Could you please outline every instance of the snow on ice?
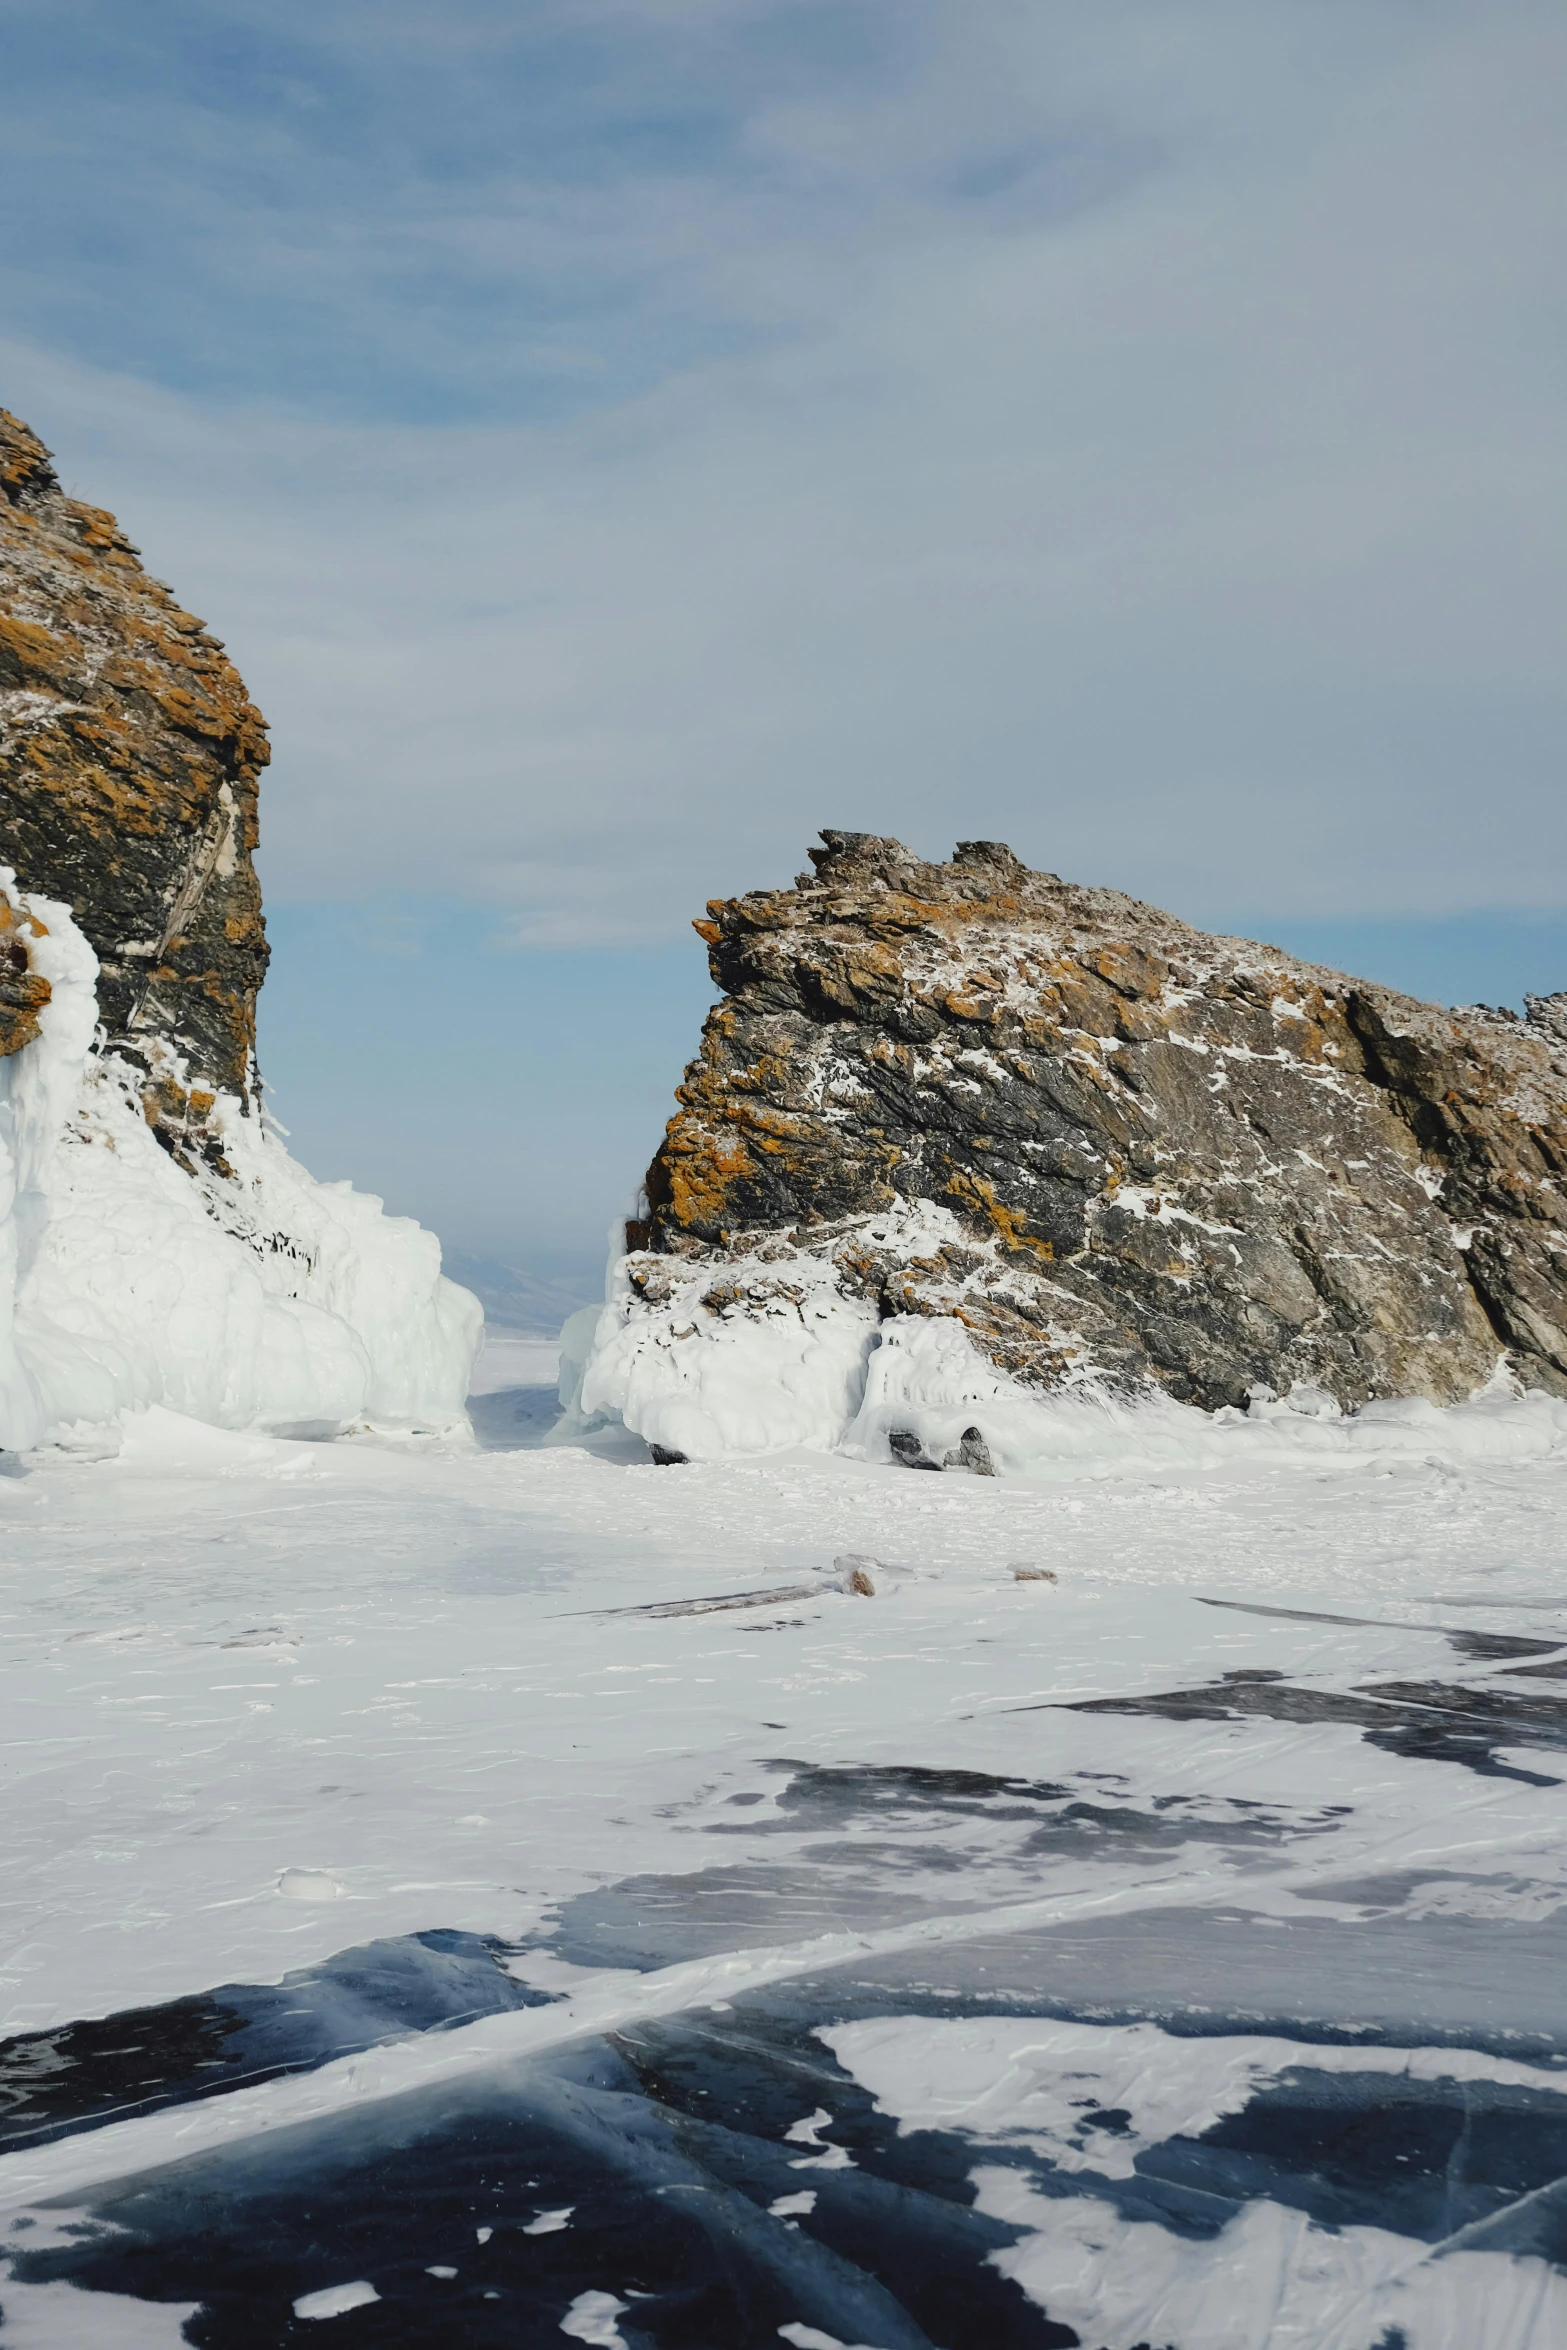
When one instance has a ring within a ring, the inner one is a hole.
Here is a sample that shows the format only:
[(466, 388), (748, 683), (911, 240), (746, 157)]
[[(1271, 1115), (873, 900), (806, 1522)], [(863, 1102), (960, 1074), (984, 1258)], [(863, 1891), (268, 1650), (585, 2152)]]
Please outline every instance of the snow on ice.
[[(908, 2205), (994, 2340), (1030, 2341), (1018, 2312), (1094, 2344), (1540, 2347), (1561, 2338), (1563, 2253), (1552, 2182), (1567, 2172), (1567, 1592), (1558, 1537), (1567, 1463), (1555, 1406), (1496, 1395), (1461, 1410), (1344, 1424), (1284, 1413), (1180, 1451), (1117, 1429), (1022, 1476), (922, 1478), (869, 1459), (811, 1454), (655, 1468), (619, 1435), (502, 1450), (382, 1433), (312, 1443), (143, 1409), (97, 1455), (45, 1446), (0, 1486), (4, 1555), (5, 1902), (0, 2307), (14, 2339), (169, 2340), (221, 2324), (256, 2210), (266, 2209), (279, 2310), (356, 2277), (394, 2314), (420, 2291), (459, 2296), (464, 2327), (605, 2309), (626, 2341), (659, 2342), (664, 2311), (731, 2272), (680, 2235), (705, 2196), (746, 2249), (714, 2338), (962, 2346), (894, 2220)], [(471, 2187), (441, 2205), (450, 2116), (497, 2134), (477, 2239)], [(370, 2241), (355, 2162), (377, 2178), (411, 2141), (419, 2186)], [(347, 2196), (357, 2232), (313, 2254), (285, 2196), (297, 2174), (312, 2213)], [(773, 1583), (777, 1603), (734, 1614), (619, 1613)], [(603, 2214), (655, 2198), (634, 2267)], [(188, 2192), (237, 2231), (200, 2267)], [(127, 2328), (125, 2243), (162, 2281)], [(876, 1598), (845, 1592), (834, 1559), (874, 1558)], [(266, 1999), (268, 2042), (235, 2035)]]

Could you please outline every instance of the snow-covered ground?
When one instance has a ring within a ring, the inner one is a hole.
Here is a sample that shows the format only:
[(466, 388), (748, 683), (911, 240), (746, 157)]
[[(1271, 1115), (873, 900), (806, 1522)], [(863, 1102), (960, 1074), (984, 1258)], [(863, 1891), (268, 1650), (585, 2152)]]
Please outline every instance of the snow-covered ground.
[[(481, 1450), (435, 1436), (307, 1442), (217, 1430), (154, 1407), (93, 1451), (39, 1453), (0, 1483), (0, 1901), (0, 2345), (286, 2342), (330, 2318), (327, 2341), (934, 2344), (1513, 2350), (1567, 2340), (1567, 1449), (1562, 1408), (1537, 1398), (1349, 1426), (1282, 1415), (1180, 1445), (1115, 1424), (1027, 1478), (989, 1479), (810, 1454), (655, 1468), (628, 1437), (550, 1444), (547, 1393), (496, 1381), (543, 1363), (501, 1335), (479, 1370)], [(761, 1605), (645, 1613), (758, 1591)]]

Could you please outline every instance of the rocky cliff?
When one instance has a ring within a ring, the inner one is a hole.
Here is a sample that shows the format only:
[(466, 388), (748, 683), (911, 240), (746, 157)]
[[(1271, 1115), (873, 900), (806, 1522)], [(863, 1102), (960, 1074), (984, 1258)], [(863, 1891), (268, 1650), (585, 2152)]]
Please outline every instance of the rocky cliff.
[(143, 566), (110, 515), (64, 496), (42, 443), (0, 411), (0, 1446), (14, 1452), (154, 1406), (230, 1428), (459, 1427), (480, 1319), (477, 1303), (442, 1277), (435, 1238), (343, 1184), (317, 1185), (261, 1117), (254, 1072), (255, 1005), (267, 958), (255, 869), (257, 778), (268, 754), (263, 722), (219, 643)]
[(609, 1356), (673, 1394), (721, 1325), (816, 1321), (815, 1340), (844, 1309), (877, 1328), (944, 1319), (1017, 1388), (1160, 1394), (1210, 1410), (1293, 1388), (1351, 1407), (1384, 1397), (1464, 1398), (1507, 1364), (1521, 1384), (1567, 1394), (1567, 995), (1530, 1000), (1528, 1019), (1484, 1008), (1448, 1013), (1247, 941), (1210, 936), (1128, 896), (1028, 871), (999, 843), (963, 843), (949, 864), (922, 863), (894, 840), (829, 831), (795, 886), (713, 903), (700, 929), (721, 991), (627, 1237), (618, 1334), (600, 1345), (600, 1401), (609, 1401)]
[[(148, 1117), (175, 1155), (218, 1149), (205, 1123), (218, 1093), (249, 1099), (254, 1048), (255, 1002), (267, 956), (255, 870), (257, 779), (269, 756), (264, 723), (218, 640), (148, 573), (111, 515), (63, 494), (45, 447), (22, 422), (0, 410), (0, 860), (14, 868), (19, 887), (65, 901), (99, 958), (98, 1004), (108, 1042), (145, 1070)], [(24, 942), (0, 938), (11, 975), (0, 974), (0, 1049), (13, 1049), (28, 1031), (6, 991), (23, 985)]]

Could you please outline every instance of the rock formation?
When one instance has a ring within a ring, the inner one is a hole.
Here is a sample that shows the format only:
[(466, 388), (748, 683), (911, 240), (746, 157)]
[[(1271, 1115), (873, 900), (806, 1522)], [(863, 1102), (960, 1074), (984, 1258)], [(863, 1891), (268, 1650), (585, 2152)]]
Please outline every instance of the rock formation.
[[(600, 1407), (632, 1357), (675, 1393), (695, 1343), (725, 1324), (830, 1321), (844, 1309), (877, 1326), (946, 1318), (1017, 1388), (1159, 1394), (1209, 1409), (1308, 1387), (1345, 1409), (1386, 1397), (1465, 1398), (1507, 1363), (1522, 1385), (1567, 1395), (1567, 995), (1530, 1000), (1528, 1019), (1479, 1007), (1448, 1013), (1248, 941), (1210, 936), (1123, 894), (1028, 871), (999, 843), (961, 843), (950, 864), (922, 863), (892, 839), (830, 831), (796, 886), (711, 903), (702, 932), (722, 999), (710, 1016), (627, 1238), (618, 1333), (600, 1333)], [(691, 1426), (664, 1416), (662, 1441), (690, 1450)]]
[[(111, 514), (64, 496), (44, 445), (18, 419), (0, 410), (0, 860), (15, 868), (19, 887), (65, 901), (99, 958), (98, 1004), (108, 1043), (145, 1069), (148, 1117), (175, 1155), (218, 1150), (205, 1122), (220, 1092), (248, 1100), (252, 1082), (256, 996), (268, 959), (255, 870), (257, 779), (269, 756), (264, 722), (219, 643), (143, 565)], [(20, 981), (16, 940), (0, 942), (13, 976), (0, 979), (0, 1051), (26, 1039), (6, 992)]]
[(459, 1428), (480, 1318), (477, 1302), (442, 1278), (436, 1240), (344, 1184), (317, 1185), (261, 1118), (254, 1068), (255, 1004), (267, 957), (254, 865), (257, 778), (268, 756), (264, 724), (218, 641), (145, 571), (112, 516), (63, 496), (46, 451), (27, 427), (0, 411), (0, 1447), (14, 1451), (154, 1405), (225, 1427), (303, 1428), (320, 1435), (353, 1425)]

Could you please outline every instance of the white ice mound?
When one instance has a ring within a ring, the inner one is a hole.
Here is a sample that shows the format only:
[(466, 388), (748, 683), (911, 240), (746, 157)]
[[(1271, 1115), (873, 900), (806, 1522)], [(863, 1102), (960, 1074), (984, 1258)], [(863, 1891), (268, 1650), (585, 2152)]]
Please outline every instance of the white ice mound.
[(596, 1316), (575, 1315), (562, 1334), (562, 1398), (571, 1432), (620, 1422), (651, 1443), (695, 1460), (793, 1449), (833, 1450), (858, 1406), (877, 1325), (874, 1308), (840, 1294), (828, 1258), (791, 1257), (782, 1267), (758, 1259), (729, 1265), (718, 1276), (711, 1265), (688, 1269), (672, 1257), (657, 1306), (650, 1307), (633, 1289), (626, 1258), (611, 1267), (608, 1302)]
[(0, 1447), (22, 1450), (64, 1426), (107, 1423), (126, 1411), (156, 1404), (222, 1428), (375, 1426), (438, 1429), (463, 1425), (468, 1376), (483, 1324), (477, 1300), (441, 1276), (438, 1240), (345, 1183), (318, 1184), (238, 1099), (221, 1099), (214, 1114), (232, 1176), (178, 1167), (149, 1128), (140, 1101), (141, 1072), (95, 1050), (97, 960), (63, 905), (21, 892), (0, 867), (0, 892), (44, 926), (32, 958), (52, 987), (36, 1040), (0, 1063)]
[[(1403, 1458), (1523, 1463), (1567, 1447), (1567, 1402), (1541, 1393), (1519, 1394), (1504, 1373), (1469, 1401), (1443, 1408), (1417, 1397), (1371, 1402), (1348, 1414), (1320, 1390), (1297, 1388), (1281, 1399), (1258, 1389), (1248, 1410), (1202, 1411), (1155, 1392), (1127, 1398), (1094, 1372), (1048, 1393), (1020, 1383), (976, 1345), (959, 1313), (878, 1316), (872, 1304), (844, 1290), (838, 1275), (844, 1234), (816, 1246), (770, 1242), (725, 1262), (633, 1256), (611, 1264), (606, 1305), (574, 1316), (561, 1336), (562, 1438), (621, 1423), (649, 1443), (696, 1460), (806, 1449), (889, 1463), (893, 1434), (913, 1435), (931, 1467), (955, 1454), (967, 1428), (978, 1426), (997, 1473), (1077, 1477), (1151, 1470), (1198, 1471), (1312, 1455), (1349, 1464)], [(949, 1211), (918, 1201), (876, 1219), (875, 1240), (920, 1248), (944, 1231)]]

